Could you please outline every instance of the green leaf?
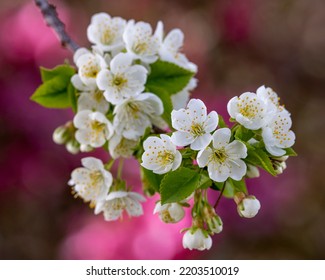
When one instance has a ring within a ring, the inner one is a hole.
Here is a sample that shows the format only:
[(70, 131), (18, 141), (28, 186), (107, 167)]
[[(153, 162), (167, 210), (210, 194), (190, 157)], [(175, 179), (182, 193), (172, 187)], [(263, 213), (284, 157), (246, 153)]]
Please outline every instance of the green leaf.
[(154, 63), (150, 65), (151, 71), (147, 79), (146, 87), (149, 91), (157, 94), (155, 90), (159, 88), (164, 90), (170, 95), (175, 94), (181, 91), (189, 82), (192, 77), (193, 77), (194, 73), (173, 63), (159, 60)]
[(161, 182), (160, 188), (161, 198), (161, 203), (163, 204), (167, 203), (178, 202), (186, 198), (190, 195), (195, 191), (199, 184), (200, 179), (200, 175), (196, 171), (183, 167), (181, 167), (174, 171), (166, 174), (164, 178)]
[(211, 179), (209, 178), (208, 173), (206, 170), (203, 170), (200, 174), (200, 176), (199, 183), (197, 188), (206, 189), (212, 186), (212, 184), (213, 184)]
[(56, 76), (69, 77), (71, 78), (75, 73), (76, 72), (74, 68), (69, 65), (65, 64), (66, 65), (60, 65), (52, 69), (48, 69), (40, 66), (41, 78), (44, 83), (56, 77)]
[(286, 148), (284, 149), (286, 152), (286, 154), (284, 155), (289, 156), (297, 156), (297, 154), (294, 150), (293, 148)]
[(70, 80), (70, 82), (67, 89), (69, 99), (72, 110), (76, 113), (77, 111), (77, 92), (73, 85)]
[(228, 127), (225, 122), (223, 117), (219, 114), (218, 113), (219, 120), (218, 124), (218, 128), (224, 128)]
[(236, 193), (237, 192), (242, 192), (247, 193), (247, 189), (246, 185), (245, 178), (242, 178), (242, 180), (237, 181), (231, 178), (228, 178), (228, 182), (232, 185)]
[(255, 148), (250, 145), (247, 142), (246, 144), (247, 148), (248, 148), (247, 152), (248, 154), (244, 161), (256, 166), (258, 166), (262, 168), (272, 175), (275, 176), (277, 175), (275, 171), (272, 163), (268, 155), (263, 149), (259, 148)]
[(161, 175), (153, 173), (151, 170), (147, 170), (146, 168), (141, 167), (140, 171), (142, 183), (143, 188), (144, 192), (150, 195), (154, 195), (156, 193), (154, 192), (159, 192), (160, 185), (164, 175)]
[(71, 106), (75, 108), (76, 101), (72, 95), (73, 89), (70, 80), (72, 76), (75, 72), (74, 68), (67, 65), (62, 65), (52, 69), (48, 69), (42, 68), (41, 73), (43, 84), (39, 86), (31, 97), (31, 101), (32, 100), (41, 105), (48, 108), (67, 108)]
[[(247, 193), (247, 190), (245, 181), (244, 177), (242, 180), (238, 181), (228, 178), (226, 182), (225, 183), (225, 188), (223, 192), (223, 196), (227, 198), (233, 198), (236, 192), (241, 192)], [(221, 191), (223, 187), (224, 182), (213, 182), (214, 185), (212, 187), (213, 189)]]
[(156, 86), (152, 86), (149, 88), (147, 88), (147, 91), (151, 92), (157, 95), (161, 100), (163, 104), (164, 110), (162, 117), (167, 123), (171, 128), (171, 113), (173, 109), (173, 107), (170, 95), (169, 94), (166, 90), (160, 87)]
[(247, 142), (249, 140), (254, 136), (254, 132), (253, 131), (246, 128), (245, 127), (240, 125), (240, 126), (237, 127), (235, 134), (235, 139), (240, 140)]

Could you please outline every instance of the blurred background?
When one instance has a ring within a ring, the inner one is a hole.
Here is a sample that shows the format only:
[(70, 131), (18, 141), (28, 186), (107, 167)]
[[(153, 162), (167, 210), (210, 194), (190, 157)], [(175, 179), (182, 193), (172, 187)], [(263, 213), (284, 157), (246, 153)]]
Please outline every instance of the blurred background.
[[(167, 31), (176, 27), (181, 28), (185, 34), (184, 53), (199, 66), (199, 85), (193, 96), (205, 100), (209, 110), (215, 110), (227, 119), (226, 104), (229, 99), (246, 91), (254, 91), (261, 85), (270, 86), (281, 96), (281, 100), (292, 114), (293, 126), (297, 140), (294, 147), (300, 157), (288, 159), (288, 169), (276, 179), (262, 172), (261, 177), (248, 182), (249, 191), (261, 201), (262, 207), (257, 217), (253, 219), (243, 219), (238, 216), (234, 201), (223, 199), (217, 211), (224, 221), (224, 231), (214, 238), (214, 245), (209, 252), (193, 252), (183, 250), (179, 230), (190, 225), (190, 220), (186, 219), (177, 225), (164, 225), (152, 214), (155, 198), (145, 203), (145, 216), (114, 223), (105, 222), (101, 215), (97, 216), (79, 199), (74, 199), (67, 184), (72, 170), (80, 165), (80, 155), (72, 156), (63, 147), (52, 143), (52, 130), (72, 118), (70, 110), (49, 110), (32, 103), (29, 98), (40, 83), (39, 66), (50, 67), (63, 63), (65, 59), (71, 60), (71, 53), (61, 47), (54, 33), (45, 25), (39, 12), (32, 1), (14, 0), (1, 0), (0, 6), (0, 259), (325, 259), (325, 186), (323, 177), (325, 162), (324, 136), (325, 72), (325, 2), (321, 0), (154, 0), (87, 1), (83, 0), (55, 1), (61, 18), (66, 23), (68, 31), (81, 46), (88, 46), (86, 31), (91, 15), (97, 12), (106, 12), (112, 15), (150, 22), (154, 28), (158, 20), (163, 20)], [(130, 160), (128, 171), (123, 174), (133, 186), (140, 186), (136, 164)], [(106, 161), (107, 155), (98, 151), (97, 156)]]

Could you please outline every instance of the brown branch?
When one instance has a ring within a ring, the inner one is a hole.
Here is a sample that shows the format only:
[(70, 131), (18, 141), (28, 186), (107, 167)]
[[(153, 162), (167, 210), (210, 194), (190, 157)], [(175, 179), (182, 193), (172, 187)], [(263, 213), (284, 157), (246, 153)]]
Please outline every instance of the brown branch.
[(43, 16), (45, 21), (49, 27), (50, 27), (54, 30), (60, 41), (62, 46), (67, 48), (74, 52), (79, 48), (79, 45), (74, 41), (71, 38), (66, 32), (64, 23), (59, 19), (58, 14), (54, 5), (50, 4), (49, 4), (47, 0), (34, 0), (36, 5), (37, 5), (42, 13)]
[(220, 201), (222, 196), (225, 189), (226, 183), (226, 181), (225, 181), (219, 195), (217, 200), (213, 208), (214, 208), (215, 210), (218, 205)]

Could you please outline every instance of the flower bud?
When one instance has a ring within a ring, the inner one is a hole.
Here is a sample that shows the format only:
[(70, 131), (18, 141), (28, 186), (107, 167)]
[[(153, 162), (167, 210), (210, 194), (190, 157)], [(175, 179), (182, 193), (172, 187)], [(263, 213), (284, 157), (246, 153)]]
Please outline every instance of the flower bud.
[(69, 139), (69, 134), (68, 130), (66, 126), (58, 126), (54, 131), (52, 136), (53, 140), (56, 144), (65, 144)]
[(91, 145), (81, 144), (80, 147), (80, 151), (83, 152), (89, 152), (93, 150), (93, 147), (89, 146)]
[(285, 162), (288, 158), (288, 156), (284, 156), (280, 157), (276, 157), (271, 159), (272, 161), (273, 166), (275, 171), (277, 175), (282, 174), (284, 170), (285, 170), (287, 166)]
[(185, 215), (185, 212), (182, 206), (178, 203), (168, 203), (163, 205), (159, 202), (155, 205), (154, 214), (158, 213), (161, 220), (162, 221), (166, 223), (176, 223), (183, 219)]
[(237, 204), (237, 210), (240, 216), (243, 217), (248, 218), (252, 218), (256, 216), (261, 206), (260, 202), (256, 198), (256, 197), (251, 195), (245, 196), (243, 198), (242, 194), (244, 193), (237, 193), (235, 196), (235, 200)]
[(77, 141), (73, 139), (66, 143), (66, 148), (68, 151), (69, 152), (72, 154), (77, 154), (80, 150), (80, 145)]
[(223, 229), (223, 223), (220, 217), (216, 214), (215, 216), (208, 221), (207, 222), (208, 226), (211, 231), (212, 232), (217, 234), (221, 232)]
[(191, 228), (184, 234), (183, 239), (183, 247), (192, 250), (194, 249), (202, 251), (207, 249), (208, 250), (211, 248), (212, 244), (212, 238), (208, 235), (206, 231), (204, 231), (200, 228), (195, 229)]
[(257, 167), (253, 165), (249, 164), (247, 164), (247, 171), (246, 176), (249, 178), (256, 178), (260, 176), (260, 173)]

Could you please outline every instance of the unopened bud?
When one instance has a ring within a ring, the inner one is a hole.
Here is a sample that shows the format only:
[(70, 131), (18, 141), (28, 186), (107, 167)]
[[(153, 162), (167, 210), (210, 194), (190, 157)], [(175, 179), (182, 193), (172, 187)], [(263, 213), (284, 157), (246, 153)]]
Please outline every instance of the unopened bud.
[(183, 247), (192, 250), (194, 249), (202, 251), (203, 250), (208, 250), (211, 248), (212, 244), (212, 239), (208, 233), (200, 228), (191, 228), (184, 234), (183, 239)]
[(93, 149), (94, 148), (89, 145), (85, 144), (81, 144), (80, 147), (80, 151), (83, 152), (89, 152), (93, 150)]
[(252, 218), (256, 216), (259, 211), (259, 210), (261, 207), (261, 205), (258, 199), (255, 198), (257, 197), (250, 195), (246, 196), (246, 194), (243, 198), (242, 194), (244, 193), (240, 193), (237, 196), (238, 192), (235, 196), (235, 201), (237, 205), (237, 210), (240, 216), (243, 217), (248, 218)]
[(246, 176), (249, 178), (256, 178), (260, 176), (260, 173), (257, 167), (253, 165), (249, 164), (247, 164), (247, 171)]
[(53, 140), (56, 144), (65, 144), (69, 139), (69, 134), (68, 130), (66, 126), (58, 126), (54, 131), (52, 136)]
[(66, 143), (66, 148), (68, 151), (69, 152), (72, 154), (77, 154), (80, 150), (80, 145), (77, 141), (73, 139)]
[(220, 216), (217, 215), (217, 214), (207, 222), (208, 225), (210, 230), (214, 233), (218, 234), (219, 233), (223, 230), (223, 223), (220, 217)]

